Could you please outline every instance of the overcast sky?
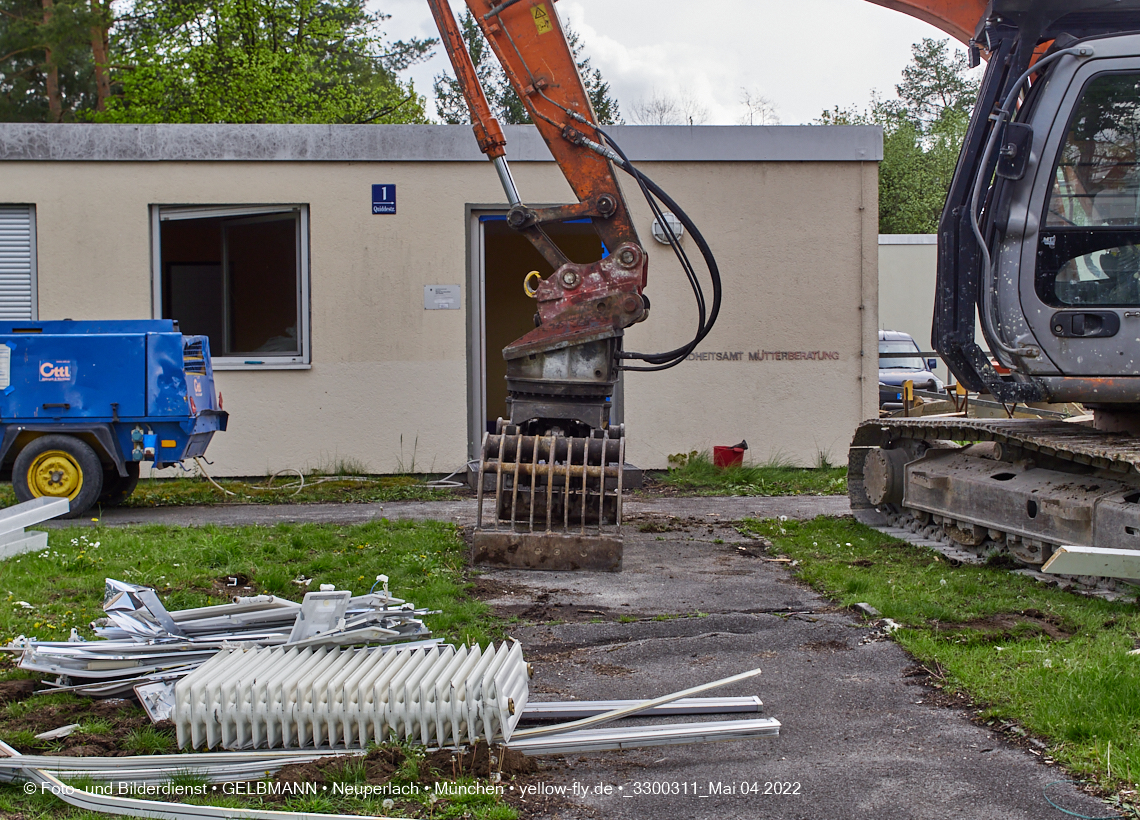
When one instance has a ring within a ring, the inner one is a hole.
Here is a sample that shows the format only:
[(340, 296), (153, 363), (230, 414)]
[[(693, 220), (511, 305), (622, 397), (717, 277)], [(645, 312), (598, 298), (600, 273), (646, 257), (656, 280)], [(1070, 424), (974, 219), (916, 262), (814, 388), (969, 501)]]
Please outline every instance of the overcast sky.
[[(560, 0), (555, 8), (581, 34), (588, 54), (604, 75), (629, 122), (629, 107), (656, 92), (696, 97), (708, 110), (708, 124), (736, 124), (745, 113), (740, 90), (745, 87), (771, 101), (782, 124), (809, 123), (830, 107), (866, 106), (874, 89), (890, 97), (910, 56), (910, 46), (924, 37), (946, 38), (939, 30), (927, 24), (860, 0), (653, 0)], [(392, 15), (384, 28), (392, 39), (437, 36), (426, 0), (371, 0), (370, 6)], [(430, 100), (432, 77), (450, 66), (441, 48), (426, 65), (416, 66), (405, 74), (429, 100), (429, 115), (436, 116)], [(458, 16), (464, 5), (463, 0), (451, 0)]]

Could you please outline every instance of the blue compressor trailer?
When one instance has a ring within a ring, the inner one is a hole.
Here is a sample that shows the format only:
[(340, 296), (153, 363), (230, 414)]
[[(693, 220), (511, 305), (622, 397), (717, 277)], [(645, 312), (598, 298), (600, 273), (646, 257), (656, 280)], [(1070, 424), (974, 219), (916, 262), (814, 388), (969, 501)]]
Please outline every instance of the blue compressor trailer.
[(174, 320), (100, 321), (0, 321), (0, 480), (10, 480), (20, 502), (43, 496), (69, 498), (71, 518), (82, 514), (95, 504), (114, 505), (126, 499), (137, 486), (141, 462), (148, 461), (160, 469), (204, 454), (215, 432), (226, 430), (228, 414), (221, 410), (215, 389), (207, 336), (182, 336)]

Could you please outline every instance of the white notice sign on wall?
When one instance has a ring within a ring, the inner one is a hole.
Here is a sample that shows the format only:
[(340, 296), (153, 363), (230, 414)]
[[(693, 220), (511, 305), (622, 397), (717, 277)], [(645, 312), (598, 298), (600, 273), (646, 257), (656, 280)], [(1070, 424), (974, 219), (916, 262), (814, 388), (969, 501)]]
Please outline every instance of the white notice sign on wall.
[(7, 345), (0, 344), (0, 390), (6, 389), (11, 385), (10, 366), (12, 348)]
[(429, 285), (424, 287), (424, 310), (458, 310), (461, 306), (461, 285)]

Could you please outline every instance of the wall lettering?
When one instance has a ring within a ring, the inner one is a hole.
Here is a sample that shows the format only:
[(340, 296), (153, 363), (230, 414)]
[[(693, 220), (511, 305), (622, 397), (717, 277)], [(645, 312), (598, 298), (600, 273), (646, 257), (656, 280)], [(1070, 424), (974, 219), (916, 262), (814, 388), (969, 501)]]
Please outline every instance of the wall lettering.
[(765, 350), (747, 351), (741, 351), (693, 352), (686, 357), (686, 361), (766, 362), (771, 361), (837, 361), (841, 359), (839, 351)]

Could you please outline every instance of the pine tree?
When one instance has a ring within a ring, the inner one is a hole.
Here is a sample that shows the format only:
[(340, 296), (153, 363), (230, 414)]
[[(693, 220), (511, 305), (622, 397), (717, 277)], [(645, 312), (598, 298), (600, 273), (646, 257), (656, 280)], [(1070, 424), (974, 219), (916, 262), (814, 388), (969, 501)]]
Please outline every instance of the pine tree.
[(378, 27), (387, 16), (367, 11), (364, 0), (300, 0), (288, 4), (265, 0), (136, 0), (131, 15), (120, 21), (113, 40), (116, 92), (103, 111), (90, 117), (101, 122), (279, 122), (358, 123), (426, 122), (423, 99), (411, 85), (400, 81), (396, 72), (425, 57), (435, 41), (386, 42)]
[[(459, 21), (461, 33), (494, 116), (503, 124), (526, 124), (531, 122), (528, 112), (508, 81), (504, 72), (469, 10)], [(599, 125), (613, 125), (622, 123), (620, 109), (600, 71), (591, 64), (590, 58), (584, 55), (584, 45), (576, 31), (565, 25), (566, 36)], [(443, 122), (450, 124), (470, 124), (470, 114), (457, 80), (448, 71), (434, 77), (433, 89), (437, 114)]]

